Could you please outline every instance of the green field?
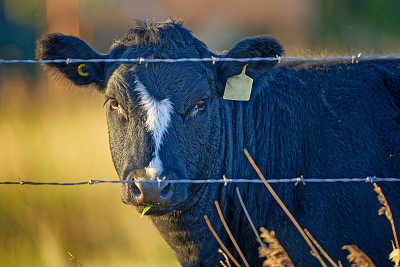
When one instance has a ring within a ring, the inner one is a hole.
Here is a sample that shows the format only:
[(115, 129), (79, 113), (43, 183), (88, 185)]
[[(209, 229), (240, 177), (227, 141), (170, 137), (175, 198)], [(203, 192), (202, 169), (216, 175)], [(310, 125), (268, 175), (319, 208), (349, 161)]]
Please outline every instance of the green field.
[[(70, 260), (69, 251), (85, 266), (180, 266), (171, 250), (147, 217), (140, 219), (140, 214), (132, 207), (124, 205), (120, 199), (120, 184), (97, 184), (99, 185), (61, 186), (0, 185), (0, 266), (77, 266)], [(9, 68), (0, 78), (0, 181), (18, 181), (19, 176), (22, 180), (45, 182), (75, 182), (93, 179), (114, 180), (118, 179), (112, 163), (109, 150), (103, 98), (92, 91), (60, 85), (45, 79), (38, 81), (26, 80), (27, 75), (16, 68)]]

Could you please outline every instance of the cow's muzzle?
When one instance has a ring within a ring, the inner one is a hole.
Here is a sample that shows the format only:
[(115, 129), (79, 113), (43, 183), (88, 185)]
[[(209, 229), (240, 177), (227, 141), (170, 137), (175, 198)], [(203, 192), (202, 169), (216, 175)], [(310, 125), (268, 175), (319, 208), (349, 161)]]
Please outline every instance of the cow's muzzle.
[(134, 206), (144, 205), (148, 206), (148, 205), (164, 207), (168, 207), (171, 203), (171, 199), (173, 195), (173, 184), (163, 181), (152, 180), (150, 181), (142, 180), (134, 182), (131, 180), (132, 182), (122, 184), (121, 197), (123, 203), (130, 205), (136, 205)]
[(137, 205), (152, 205), (164, 207), (169, 206), (171, 198), (173, 193), (172, 186), (170, 183), (161, 181), (160, 182), (150, 181), (142, 181), (131, 184), (131, 191), (132, 197), (137, 201), (135, 201)]
[(178, 180), (178, 177), (184, 177), (183, 175), (179, 174), (175, 171), (163, 171), (159, 177), (163, 177), (163, 179), (158, 178), (149, 179), (145, 178), (145, 172), (141, 171), (131, 171), (129, 173), (123, 181), (131, 181), (122, 184), (121, 197), (123, 203), (136, 206), (155, 206), (163, 209), (176, 206), (185, 201), (188, 193), (186, 184), (174, 183), (171, 181)]

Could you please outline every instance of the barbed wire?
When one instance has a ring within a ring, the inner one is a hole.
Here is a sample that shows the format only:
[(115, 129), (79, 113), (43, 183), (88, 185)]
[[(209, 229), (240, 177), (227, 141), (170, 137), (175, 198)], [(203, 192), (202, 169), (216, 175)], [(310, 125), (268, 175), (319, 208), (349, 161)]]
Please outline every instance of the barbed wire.
[[(110, 184), (119, 184), (142, 183), (168, 183), (172, 184), (179, 183), (206, 184), (204, 183), (213, 184), (221, 183), (225, 184), (232, 183), (254, 183), (261, 184), (264, 182), (259, 179), (230, 179), (224, 178), (222, 179), (194, 180), (187, 179), (177, 180), (164, 180), (160, 179), (152, 180), (122, 180), (124, 181), (116, 180), (96, 180), (92, 179), (88, 181), (78, 182), (38, 182), (26, 181), (19, 179), (19, 181), (9, 182), (11, 181), (0, 181), (0, 185), (56, 185), (61, 186), (84, 185), (90, 185), (107, 183)], [(375, 177), (357, 178), (329, 178), (325, 179), (317, 178), (304, 178), (300, 177), (288, 179), (268, 179), (267, 182), (272, 184), (275, 183), (295, 183), (296, 186), (299, 183), (325, 183), (348, 182), (365, 182), (369, 183), (380, 182), (400, 182), (400, 178), (382, 178), (373, 176)]]
[(101, 63), (99, 62), (113, 63), (117, 62), (126, 64), (135, 63), (162, 63), (197, 62), (250, 62), (273, 61), (281, 62), (284, 61), (333, 61), (338, 60), (351, 61), (352, 63), (364, 60), (400, 60), (400, 56), (361, 56), (361, 53), (357, 55), (336, 57), (316, 58), (279, 57), (281, 56), (271, 57), (236, 58), (215, 57), (205, 58), (179, 58), (175, 59), (139, 58), (120, 58), (112, 59), (108, 58), (88, 59), (76, 59), (70, 58), (64, 59), (42, 60), (29, 60), (23, 59), (19, 60), (13, 59), (10, 60), (6, 59), (0, 59), (0, 64), (14, 64), (18, 63), (37, 64), (60, 63), (72, 64), (73, 63)]
[[(71, 64), (74, 63), (98, 63), (103, 62), (110, 63), (117, 62), (125, 64), (136, 63), (161, 63), (196, 62), (211, 62), (215, 64), (217, 62), (249, 62), (276, 61), (279, 63), (283, 61), (334, 61), (336, 60), (351, 61), (351, 63), (357, 63), (363, 60), (400, 60), (400, 56), (362, 56), (360, 52), (358, 55), (336, 57), (316, 58), (279, 57), (281, 56), (271, 57), (235, 58), (218, 57), (202, 58), (187, 58), (167, 59), (125, 58), (111, 59), (107, 58), (93, 59), (75, 59), (69, 58), (65, 59), (43, 60), (16, 60), (0, 59), (0, 64), (15, 64), (19, 63), (36, 64), (61, 63)], [(107, 183), (116, 184), (143, 182), (156, 183), (190, 183), (199, 184), (206, 183), (210, 184), (221, 183), (227, 184), (228, 183), (263, 183), (263, 181), (258, 179), (225, 179), (199, 180), (190, 180), (186, 179), (180, 180), (131, 180), (127, 181), (109, 180), (96, 180), (92, 179), (88, 181), (80, 182), (36, 182), (19, 180), (14, 182), (4, 181), (0, 181), (0, 185), (56, 185), (63, 186), (95, 184)], [(390, 182), (400, 182), (400, 178), (381, 178), (377, 177), (355, 178), (330, 178), (326, 179), (314, 178), (305, 178), (299, 177), (290, 179), (270, 179), (266, 181), (269, 183), (295, 183), (296, 186), (299, 183), (313, 183), (356, 182), (379, 182), (383, 181)]]

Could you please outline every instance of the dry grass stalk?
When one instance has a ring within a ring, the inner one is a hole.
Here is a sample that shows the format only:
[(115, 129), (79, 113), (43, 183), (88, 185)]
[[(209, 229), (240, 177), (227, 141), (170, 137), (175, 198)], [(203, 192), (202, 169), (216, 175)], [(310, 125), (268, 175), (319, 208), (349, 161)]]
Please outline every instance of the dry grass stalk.
[(222, 254), (223, 255), (225, 259), (225, 263), (222, 261), (220, 261), (221, 266), (226, 267), (231, 267), (228, 256), (220, 249), (218, 249), (218, 252)]
[(239, 254), (243, 261), (246, 267), (250, 267), (250, 266), (244, 256), (238, 245), (231, 232), (222, 214), (222, 212), (219, 206), (218, 201), (215, 201), (215, 205), (217, 209), (220, 219), (231, 240)]
[(389, 260), (390, 260), (395, 263), (395, 267), (399, 267), (400, 265), (400, 249), (395, 247), (392, 240), (393, 251), (391, 252), (389, 256)]
[(379, 209), (378, 214), (381, 215), (385, 214), (385, 215), (388, 219), (390, 221), (394, 237), (396, 246), (394, 249), (399, 249), (399, 243), (397, 237), (394, 223), (391, 210), (390, 209), (389, 205), (380, 187), (375, 183), (374, 184), (374, 190), (378, 195), (378, 199), (379, 201), (383, 206)]
[(248, 149), (244, 149), (244, 152), (249, 161), (250, 162), (264, 184), (281, 207), (287, 215), (298, 230), (305, 240), (310, 247), (312, 251), (311, 255), (312, 255), (317, 258), (322, 266), (327, 267), (327, 266), (312, 243), (298, 223), (290, 212), (281, 200), (273, 189), (266, 180), (258, 167), (255, 163), (254, 161), (247, 150)]
[(351, 267), (375, 267), (375, 265), (369, 257), (355, 245), (347, 245), (342, 247), (343, 250), (346, 249), (351, 253), (347, 256), (348, 261), (352, 264)]
[(227, 249), (215, 231), (211, 225), (207, 215), (204, 215), (204, 217), (209, 228), (212, 233), (219, 244), (223, 250), (229, 257), (234, 264), (238, 267), (240, 267), (240, 265), (239, 264)]
[(74, 263), (75, 263), (77, 267), (83, 267), (83, 266), (79, 261), (79, 260), (75, 258), (75, 257), (72, 253), (68, 252), (68, 254), (69, 254), (71, 258), (69, 260)]
[(236, 187), (236, 190), (238, 198), (243, 209), (248, 220), (255, 235), (257, 240), (259, 243), (261, 247), (265, 247), (265, 245), (262, 241), (250, 216), (245, 205), (241, 196), (240, 191), (238, 187)]
[(304, 229), (304, 231), (310, 239), (318, 249), (321, 253), (330, 263), (333, 267), (339, 267), (338, 264), (335, 263), (323, 249), (313, 237), (310, 232), (306, 229)]
[(262, 239), (263, 238), (264, 242), (268, 244), (267, 248), (263, 247), (259, 247), (259, 257), (261, 258), (265, 257), (267, 259), (263, 263), (263, 267), (295, 267), (288, 255), (275, 236), (275, 232), (273, 231), (269, 232), (269, 231), (262, 227), (260, 228), (261, 234)]

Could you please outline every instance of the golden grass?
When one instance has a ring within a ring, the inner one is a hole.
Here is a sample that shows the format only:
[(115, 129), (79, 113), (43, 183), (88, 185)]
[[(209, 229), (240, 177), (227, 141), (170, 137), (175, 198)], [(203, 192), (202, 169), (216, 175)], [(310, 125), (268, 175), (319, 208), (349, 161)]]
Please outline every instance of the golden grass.
[(355, 245), (347, 245), (342, 247), (343, 251), (345, 249), (349, 251), (350, 254), (347, 257), (348, 260), (352, 267), (375, 267), (375, 266), (371, 259), (362, 251)]
[(227, 249), (220, 238), (219, 237), (215, 230), (213, 228), (209, 220), (207, 215), (204, 215), (204, 218), (209, 229), (214, 236), (217, 241), (221, 247), (223, 251), (231, 260), (237, 267), (240, 267), (240, 265), (232, 255)]
[[(18, 185), (12, 186), (0, 185), (0, 266), (71, 266), (69, 251), (85, 266), (180, 266), (175, 256), (148, 218), (139, 219), (140, 215), (134, 208), (124, 205), (120, 199), (120, 185), (103, 184), (99, 185), (69, 186), (40, 186)], [(48, 86), (45, 79), (36, 84), (25, 79), (25, 74), (13, 68), (0, 74), (0, 181), (18, 181), (18, 177), (25, 180), (66, 182), (85, 181), (92, 179), (102, 179), (117, 180), (108, 146), (108, 138), (102, 97), (83, 89)]]
[[(261, 179), (272, 195), (299, 231), (312, 249), (310, 253), (319, 260), (322, 266), (327, 266), (311, 243), (312, 241), (315, 245), (325, 257), (330, 262), (332, 266), (342, 266), (341, 261), (337, 265), (329, 256), (312, 236), (307, 229), (302, 229), (275, 192), (266, 180), (258, 167), (246, 149), (244, 149), (244, 153)], [(268, 232), (268, 230), (261, 228), (262, 235), (260, 236), (269, 244), (268, 248), (261, 246), (259, 249), (259, 256), (268, 258), (263, 262), (263, 267), (266, 266), (294, 266), (286, 252), (275, 237), (274, 231)], [(378, 211), (378, 215), (385, 215), (388, 219), (390, 221), (395, 241), (395, 245), (392, 240), (393, 251), (389, 255), (390, 260), (395, 263), (395, 267), (399, 267), (400, 261), (400, 250), (394, 223), (392, 213), (388, 203), (380, 187), (379, 188), (375, 182), (374, 184), (374, 190), (378, 195), (379, 202), (383, 205)], [(350, 253), (347, 258), (352, 267), (375, 267), (375, 266), (371, 259), (355, 245), (347, 245), (342, 247), (343, 250), (347, 249)]]
[(395, 248), (395, 247), (392, 241), (393, 250), (390, 254), (389, 256), (389, 260), (391, 260), (394, 264), (395, 262), (395, 266), (393, 267), (399, 267), (400, 261), (400, 250), (399, 248)]
[(76, 260), (76, 257), (72, 254), (69, 252), (68, 253), (70, 256), (70, 261), (74, 263), (77, 267), (83, 267), (83, 266), (77, 258)]
[(218, 252), (222, 254), (224, 258), (224, 261), (220, 260), (220, 263), (222, 267), (231, 267), (228, 256), (220, 249), (218, 249)]
[(267, 248), (259, 247), (259, 257), (262, 258), (267, 258), (263, 263), (263, 267), (295, 267), (288, 255), (275, 236), (275, 232), (273, 231), (270, 232), (263, 227), (259, 229), (261, 232), (260, 236), (268, 246)]
[(243, 262), (246, 267), (250, 267), (246, 259), (237, 243), (232, 234), (224, 218), (221, 210), (219, 206), (218, 201), (215, 201), (215, 205), (217, 209), (218, 214), (223, 225), (228, 235), (235, 247)]
[(318, 259), (321, 265), (323, 266), (327, 266), (315, 248), (311, 241), (307, 236), (304, 231), (284, 204), (276, 193), (266, 180), (258, 167), (250, 155), (246, 148), (245, 147), (244, 152), (249, 161), (259, 176), (259, 177), (267, 188), (271, 194), (281, 207), (292, 222), (310, 247), (312, 251), (311, 254)]
[(390, 209), (389, 205), (380, 187), (375, 183), (374, 184), (374, 190), (378, 195), (378, 199), (379, 201), (382, 205), (378, 212), (378, 215), (385, 215), (390, 222), (391, 224), (392, 230), (394, 237), (396, 246), (395, 248), (399, 249), (399, 243), (398, 241), (394, 223), (391, 210)]
[(374, 184), (374, 190), (378, 195), (378, 199), (382, 206), (378, 211), (378, 215), (385, 215), (390, 222), (395, 242), (395, 245), (392, 240), (392, 242), (393, 250), (389, 256), (390, 260), (395, 263), (395, 267), (399, 267), (400, 259), (400, 249), (393, 218), (391, 210), (385, 196), (384, 195), (380, 187), (375, 183)]
[(316, 247), (321, 253), (329, 262), (333, 267), (338, 267), (338, 264), (335, 263), (325, 251), (314, 238), (311, 234), (307, 229), (304, 229), (304, 231), (306, 234), (310, 239)]

